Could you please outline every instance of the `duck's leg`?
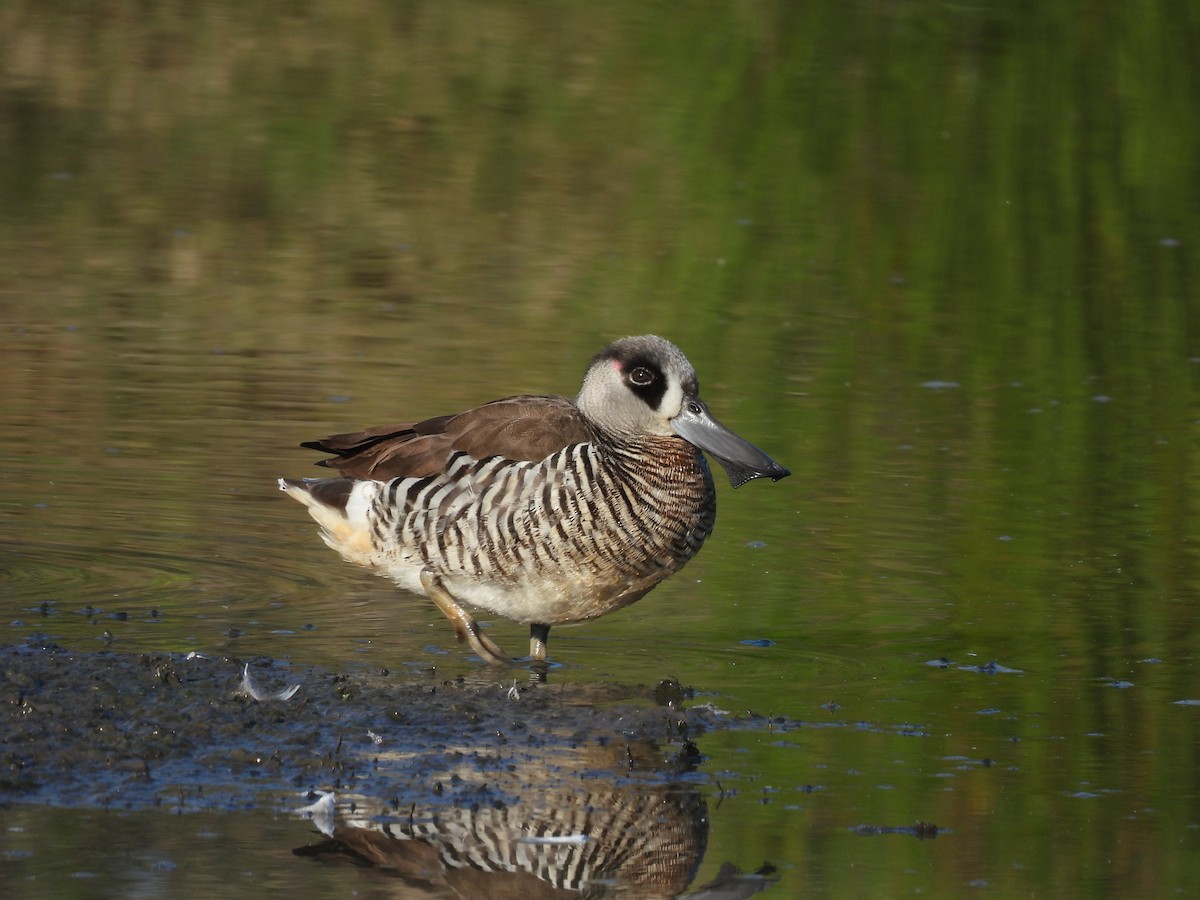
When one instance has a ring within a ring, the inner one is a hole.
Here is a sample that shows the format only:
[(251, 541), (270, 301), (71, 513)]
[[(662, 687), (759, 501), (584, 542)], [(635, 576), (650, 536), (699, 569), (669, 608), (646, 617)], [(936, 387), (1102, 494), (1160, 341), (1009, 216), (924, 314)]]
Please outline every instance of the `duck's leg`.
[(498, 665), (510, 665), (512, 661), (497, 644), (484, 634), (475, 620), (444, 587), (436, 576), (426, 570), (421, 573), (421, 584), (426, 593), (452, 625), (460, 642), (465, 640), (476, 654), (489, 664)]
[(545, 662), (547, 654), (547, 643), (550, 626), (543, 624), (530, 624), (530, 657), (536, 663)]

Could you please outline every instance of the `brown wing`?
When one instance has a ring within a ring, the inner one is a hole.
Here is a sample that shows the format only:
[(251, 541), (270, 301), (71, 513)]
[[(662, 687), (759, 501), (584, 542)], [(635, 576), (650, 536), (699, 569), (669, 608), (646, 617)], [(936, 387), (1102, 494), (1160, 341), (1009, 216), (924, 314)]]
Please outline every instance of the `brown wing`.
[(380, 426), (300, 444), (335, 456), (318, 462), (351, 477), (382, 480), (398, 477), (421, 477), (442, 472), (451, 451), (464, 451), (476, 458), (496, 455), (515, 460), (539, 461), (569, 444), (590, 441), (590, 432), (574, 403), (565, 397), (524, 395), (498, 400), (455, 415), (437, 417), (413, 423)]

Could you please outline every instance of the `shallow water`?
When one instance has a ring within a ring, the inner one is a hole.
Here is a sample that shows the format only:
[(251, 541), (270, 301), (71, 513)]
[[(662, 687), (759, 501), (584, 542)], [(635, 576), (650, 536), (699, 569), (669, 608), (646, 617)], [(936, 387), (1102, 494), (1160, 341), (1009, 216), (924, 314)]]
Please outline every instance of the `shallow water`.
[[(672, 675), (717, 707), (781, 720), (703, 736), (698, 780), (711, 814), (707, 849), (693, 887), (712, 879), (721, 863), (779, 869), (775, 894), (1161, 895), (1186, 891), (1200, 876), (1197, 439), (1198, 328), (1197, 79), (1189, 66), (1198, 26), (1160, 3), (1133, 4), (1103, 19), (1077, 11), (833, 4), (778, 9), (740, 4), (553, 9), (536, 4), (364, 4), (259, 18), (219, 3), (164, 9), (152, 20), (17, 2), (0, 15), (0, 406), (7, 456), (0, 495), (0, 624), (7, 644), (38, 635), (75, 650), (175, 651), (451, 678), (478, 670), (431, 605), (341, 563), (272, 479), (311, 473), (300, 441), (367, 425), (447, 412), (515, 392), (573, 392), (592, 353), (621, 333), (661, 332), (689, 354), (713, 412), (794, 471), (787, 481), (719, 488), (718, 530), (695, 561), (637, 605), (587, 626), (553, 630), (551, 683), (651, 684)], [(185, 814), (5, 806), (0, 873), (19, 871), (31, 894), (203, 893), (218, 873), (223, 892), (382, 893), (374, 875), (291, 857), (311, 831), (276, 808)], [(489, 633), (514, 653), (525, 644), (521, 628), (495, 620)], [(909, 828), (934, 823), (936, 839), (858, 827)]]

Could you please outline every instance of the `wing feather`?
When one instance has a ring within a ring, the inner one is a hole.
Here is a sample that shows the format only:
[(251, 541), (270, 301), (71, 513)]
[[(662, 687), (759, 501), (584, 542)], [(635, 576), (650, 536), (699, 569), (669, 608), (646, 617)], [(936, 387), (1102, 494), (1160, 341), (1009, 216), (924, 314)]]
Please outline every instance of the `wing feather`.
[(384, 480), (399, 477), (421, 477), (443, 473), (453, 451), (465, 452), (477, 460), (496, 455), (511, 460), (538, 461), (571, 444), (589, 441), (592, 433), (574, 403), (569, 398), (545, 395), (522, 395), (495, 401), (458, 414), (435, 417), (416, 422), (379, 426), (304, 443), (300, 446), (333, 454), (317, 463), (354, 478)]

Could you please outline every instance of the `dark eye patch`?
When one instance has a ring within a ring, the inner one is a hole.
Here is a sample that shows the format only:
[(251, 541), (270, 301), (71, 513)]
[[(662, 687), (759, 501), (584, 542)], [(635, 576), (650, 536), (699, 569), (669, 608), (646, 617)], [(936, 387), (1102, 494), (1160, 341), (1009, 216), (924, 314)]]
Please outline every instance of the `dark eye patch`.
[(659, 366), (647, 358), (635, 357), (627, 362), (622, 369), (627, 384), (632, 392), (641, 398), (651, 409), (658, 410), (666, 390), (666, 381)]

